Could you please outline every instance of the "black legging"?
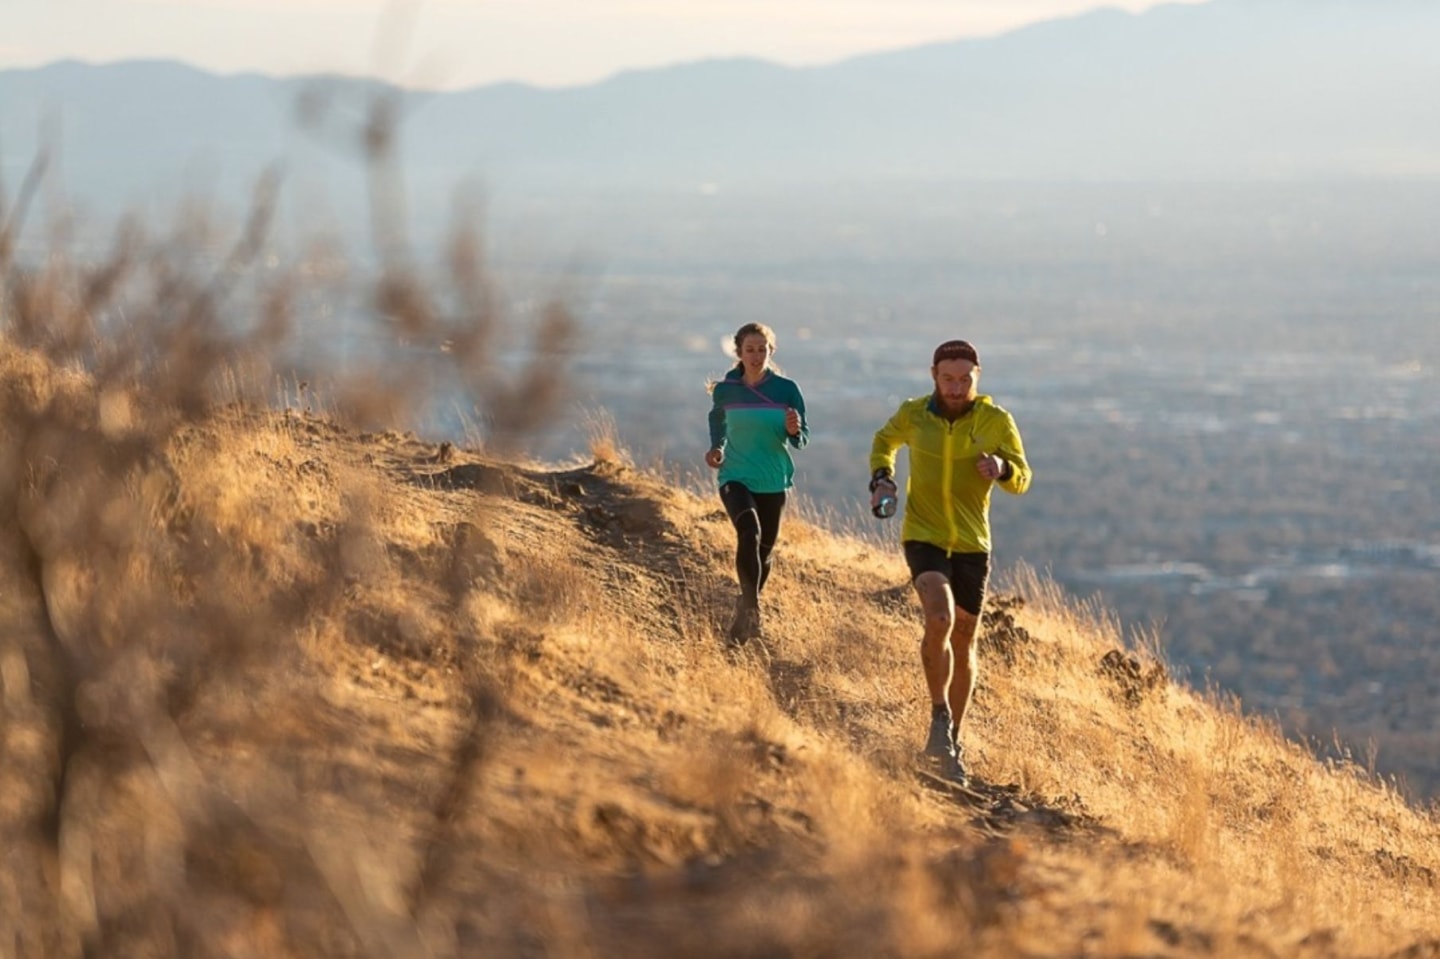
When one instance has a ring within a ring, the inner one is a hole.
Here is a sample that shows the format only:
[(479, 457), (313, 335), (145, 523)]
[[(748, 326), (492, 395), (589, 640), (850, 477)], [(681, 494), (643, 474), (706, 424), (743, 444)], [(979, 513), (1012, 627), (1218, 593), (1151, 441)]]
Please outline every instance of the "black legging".
[(743, 484), (731, 481), (721, 486), (719, 491), (722, 502), (737, 532), (736, 568), (743, 596), (750, 604), (758, 604), (758, 596), (768, 578), (771, 568), (771, 554), (778, 538), (787, 496), (786, 492), (770, 493), (753, 493)]

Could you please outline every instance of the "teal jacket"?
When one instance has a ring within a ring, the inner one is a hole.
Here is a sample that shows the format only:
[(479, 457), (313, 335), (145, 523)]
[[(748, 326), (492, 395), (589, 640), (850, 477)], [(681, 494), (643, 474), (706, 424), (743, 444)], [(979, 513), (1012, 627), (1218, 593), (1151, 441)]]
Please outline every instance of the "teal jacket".
[[(807, 446), (809, 433), (803, 396), (795, 381), (771, 371), (754, 387), (744, 384), (742, 369), (733, 368), (714, 386), (709, 421), (710, 446), (724, 451), (724, 461), (718, 472), (717, 483), (739, 482), (755, 493), (784, 492), (793, 486), (794, 467), (789, 450)], [(800, 416), (800, 433), (792, 437), (785, 432), (786, 408), (794, 408)]]

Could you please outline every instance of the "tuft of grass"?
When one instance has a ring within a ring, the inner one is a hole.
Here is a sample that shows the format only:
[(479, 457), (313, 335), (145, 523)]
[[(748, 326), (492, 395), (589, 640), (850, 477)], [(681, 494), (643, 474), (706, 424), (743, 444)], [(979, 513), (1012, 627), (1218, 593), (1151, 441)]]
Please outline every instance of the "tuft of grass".
[(612, 414), (605, 410), (592, 410), (585, 414), (584, 423), (590, 454), (595, 464), (610, 468), (633, 465), (630, 457), (620, 440), (618, 427)]

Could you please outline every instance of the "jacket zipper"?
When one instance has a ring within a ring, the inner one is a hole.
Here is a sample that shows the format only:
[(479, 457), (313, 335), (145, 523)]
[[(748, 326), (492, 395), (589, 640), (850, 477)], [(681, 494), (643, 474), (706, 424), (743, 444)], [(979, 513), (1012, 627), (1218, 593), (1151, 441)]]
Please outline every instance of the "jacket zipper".
[(944, 514), (949, 530), (949, 537), (947, 547), (947, 557), (954, 552), (954, 547), (958, 540), (958, 531), (953, 508), (953, 475), (954, 463), (952, 453), (956, 422), (947, 422), (943, 446), (942, 471), (942, 498)]

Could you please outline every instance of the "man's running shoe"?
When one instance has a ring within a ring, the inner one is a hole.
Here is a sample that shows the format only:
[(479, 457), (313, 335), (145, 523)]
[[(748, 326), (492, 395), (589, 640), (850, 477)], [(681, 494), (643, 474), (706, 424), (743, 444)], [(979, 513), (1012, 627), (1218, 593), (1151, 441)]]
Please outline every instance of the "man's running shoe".
[(957, 743), (952, 754), (942, 760), (941, 776), (961, 786), (967, 786), (969, 782), (968, 774), (964, 762), (964, 749)]
[(955, 748), (951, 733), (951, 718), (948, 712), (936, 712), (933, 716), (924, 752), (926, 756), (943, 759), (954, 757)]

